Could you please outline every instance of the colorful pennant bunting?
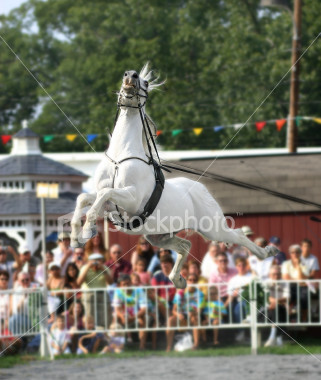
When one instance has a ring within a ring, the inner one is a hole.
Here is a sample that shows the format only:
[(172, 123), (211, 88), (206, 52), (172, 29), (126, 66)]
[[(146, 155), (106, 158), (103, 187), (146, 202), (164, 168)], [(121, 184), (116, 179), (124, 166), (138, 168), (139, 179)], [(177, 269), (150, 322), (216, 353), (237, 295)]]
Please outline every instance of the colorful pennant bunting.
[(256, 122), (255, 125), (258, 132), (259, 132), (265, 127), (266, 123), (266, 121), (262, 121), (260, 122)]
[(313, 118), (313, 122), (314, 121), (318, 123), (321, 124), (321, 118)]
[(302, 119), (302, 117), (298, 116), (296, 116), (295, 119), (296, 125), (299, 126)]
[(196, 136), (198, 136), (202, 133), (203, 129), (204, 128), (193, 128), (193, 131)]
[(172, 136), (176, 136), (182, 132), (184, 130), (180, 129), (176, 129), (172, 131)]
[(223, 129), (224, 129), (224, 126), (216, 126), (214, 127), (213, 128), (214, 132), (218, 132)]
[(54, 137), (54, 135), (45, 135), (43, 138), (45, 143), (52, 141)]
[(89, 143), (93, 141), (98, 135), (99, 134), (88, 134), (87, 136), (87, 140)]
[(278, 119), (280, 120), (276, 120), (276, 127), (278, 131), (281, 131), (282, 128), (286, 122), (286, 119)]
[(10, 135), (1, 135), (1, 140), (4, 145), (5, 145), (11, 140), (12, 136)]
[(76, 139), (77, 135), (78, 134), (68, 134), (67, 133), (66, 138), (68, 141), (72, 142)]
[(158, 130), (157, 132), (156, 130), (156, 135), (159, 136), (161, 135), (163, 131), (162, 130)]

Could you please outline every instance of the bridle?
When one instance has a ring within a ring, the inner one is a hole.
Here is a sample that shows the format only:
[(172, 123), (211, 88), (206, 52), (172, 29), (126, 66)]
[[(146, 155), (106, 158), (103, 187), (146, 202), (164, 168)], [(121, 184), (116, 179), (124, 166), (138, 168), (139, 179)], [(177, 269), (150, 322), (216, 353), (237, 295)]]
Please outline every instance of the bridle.
[[(139, 216), (133, 217), (133, 221), (129, 223), (124, 220), (117, 205), (115, 205), (120, 221), (110, 220), (113, 224), (129, 230), (137, 228), (144, 224), (146, 220), (154, 211), (160, 199), (164, 187), (165, 179), (161, 169), (163, 168), (161, 164), (154, 137), (151, 131), (147, 116), (146, 115), (143, 110), (148, 98), (148, 91), (141, 87), (139, 79), (138, 81), (138, 87), (133, 95), (126, 95), (122, 89), (121, 90), (118, 97), (117, 108), (114, 124), (114, 129), (115, 127), (119, 116), (120, 108), (133, 108), (139, 110), (140, 117), (142, 124), (147, 146), (148, 147), (149, 157), (147, 154), (148, 161), (135, 156), (125, 158), (117, 162), (108, 156), (106, 149), (105, 153), (106, 157), (115, 165), (115, 171), (113, 179), (112, 186), (114, 189), (115, 178), (120, 164), (125, 161), (133, 159), (137, 159), (142, 161), (148, 165), (153, 165), (155, 180), (156, 183), (153, 191), (142, 212)], [(127, 105), (122, 102), (124, 98), (127, 99), (137, 99), (137, 106)], [(157, 156), (158, 162), (153, 158), (151, 142), (152, 142), (153, 148)], [(141, 105), (141, 98), (144, 98), (144, 103)], [(144, 91), (143, 95), (140, 91)]]

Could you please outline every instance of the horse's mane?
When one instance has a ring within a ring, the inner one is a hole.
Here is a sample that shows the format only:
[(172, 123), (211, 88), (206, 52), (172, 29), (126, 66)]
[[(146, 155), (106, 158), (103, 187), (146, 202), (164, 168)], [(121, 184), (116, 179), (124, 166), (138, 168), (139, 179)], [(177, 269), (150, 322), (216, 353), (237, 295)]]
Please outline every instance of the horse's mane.
[[(153, 72), (150, 68), (149, 62), (147, 62), (143, 67), (139, 75), (143, 80), (148, 81), (148, 89), (147, 87), (148, 92), (149, 92), (161, 86), (165, 83), (165, 80), (159, 83), (156, 82), (158, 82), (159, 76), (158, 76), (152, 80), (153, 76)], [(157, 126), (148, 114), (146, 114), (146, 117), (152, 132), (153, 137), (156, 139), (157, 135), (156, 133), (157, 131)], [(149, 157), (149, 153), (145, 135), (143, 132), (143, 144), (145, 152)]]

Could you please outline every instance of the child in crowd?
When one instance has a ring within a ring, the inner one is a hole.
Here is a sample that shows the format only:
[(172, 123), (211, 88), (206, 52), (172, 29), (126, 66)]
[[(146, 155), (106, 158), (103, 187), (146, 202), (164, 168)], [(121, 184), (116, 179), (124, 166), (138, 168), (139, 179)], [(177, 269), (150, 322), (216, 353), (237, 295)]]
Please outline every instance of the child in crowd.
[[(225, 307), (223, 302), (218, 299), (218, 291), (217, 287), (210, 287), (209, 292), (209, 299), (207, 305), (204, 309), (204, 318), (203, 325), (207, 325), (212, 324), (210, 325), (216, 326), (221, 323), (223, 318), (227, 315), (227, 311)], [(214, 338), (214, 342), (213, 340), (214, 345), (219, 345), (218, 336), (218, 329), (214, 328), (213, 332)]]
[(107, 339), (109, 344), (102, 349), (101, 354), (110, 353), (118, 353), (116, 354), (123, 352), (125, 341), (124, 333), (114, 330), (121, 330), (122, 326), (116, 323), (112, 323), (114, 324), (111, 324), (110, 329), (111, 330), (108, 335), (109, 335)]
[(52, 352), (55, 355), (67, 354), (71, 353), (69, 346), (70, 341), (70, 337), (68, 331), (65, 326), (65, 321), (64, 316), (60, 315), (58, 315), (56, 321), (52, 327), (50, 331), (50, 344)]
[(142, 285), (149, 285), (150, 283), (151, 278), (150, 277), (150, 273), (146, 271), (147, 267), (146, 265), (147, 263), (145, 258), (143, 257), (138, 257), (138, 258), (135, 265), (134, 270), (138, 275), (140, 277), (140, 281)]
[(141, 280), (141, 279), (138, 273), (134, 272), (130, 274), (131, 283), (133, 287), (138, 287), (142, 285)]
[[(77, 354), (82, 354), (95, 353), (97, 350), (103, 338), (103, 333), (92, 332), (87, 334), (83, 335), (79, 338), (78, 345)], [(93, 317), (88, 315), (88, 316), (83, 317), (83, 323), (85, 327), (86, 330), (95, 330), (95, 326), (94, 319)]]

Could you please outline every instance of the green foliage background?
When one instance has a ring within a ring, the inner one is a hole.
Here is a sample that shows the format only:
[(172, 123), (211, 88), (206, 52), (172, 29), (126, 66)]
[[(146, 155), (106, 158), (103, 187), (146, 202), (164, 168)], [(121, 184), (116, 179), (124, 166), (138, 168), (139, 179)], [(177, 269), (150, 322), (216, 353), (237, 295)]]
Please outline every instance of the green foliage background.
[[(292, 19), (289, 13), (275, 10), (260, 9), (258, 0), (127, 0), (76, 0), (30, 0), (8, 15), (0, 17), (0, 34), (45, 88), (58, 105), (83, 134), (92, 133), (106, 134), (111, 130), (116, 109), (116, 92), (119, 88), (123, 72), (128, 69), (139, 70), (146, 61), (150, 61), (155, 71), (166, 83), (160, 91), (154, 91), (149, 98), (147, 111), (164, 133), (158, 139), (165, 149), (217, 149), (225, 147), (235, 133), (232, 127), (216, 133), (205, 129), (200, 136), (194, 136), (192, 127), (205, 127), (245, 122), (289, 69), (291, 64)], [(32, 129), (42, 135), (77, 133), (63, 114), (44, 92), (4, 42), (0, 40), (0, 118), (1, 134), (12, 133), (21, 128), (22, 119), (29, 119)], [(278, 134), (274, 125), (267, 125), (261, 133), (256, 132), (253, 121), (286, 118), (288, 111), (290, 78), (289, 73), (263, 105), (257, 110), (248, 127), (244, 127), (230, 143), (228, 148), (281, 147), (285, 145), (285, 128)], [(320, 38), (309, 50), (301, 61), (300, 115), (321, 116), (321, 43)], [(321, 2), (313, 0), (306, 0), (303, 7), (302, 24), (302, 49), (306, 48), (321, 30)], [(302, 121), (299, 130), (299, 146), (319, 146), (321, 142), (321, 127), (312, 121)], [(91, 151), (90, 147), (79, 137), (71, 144), (62, 136), (42, 145), (43, 151)], [(108, 142), (107, 137), (101, 136), (91, 143), (96, 150), (103, 150)], [(172, 137), (170, 130), (191, 128), (191, 131)], [(0, 144), (0, 153), (9, 149)]]

